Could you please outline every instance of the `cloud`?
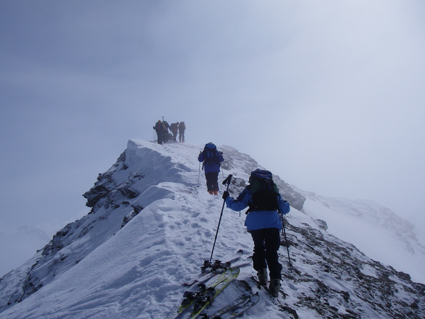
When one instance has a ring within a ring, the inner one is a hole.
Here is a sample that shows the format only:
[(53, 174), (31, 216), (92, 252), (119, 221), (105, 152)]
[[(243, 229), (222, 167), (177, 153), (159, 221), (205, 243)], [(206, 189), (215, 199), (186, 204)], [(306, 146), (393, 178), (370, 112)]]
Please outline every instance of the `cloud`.
[[(403, 215), (407, 203), (411, 212), (423, 208), (424, 176), (424, 82), (425, 29), (423, 19), (424, 5), (417, 1), (355, 1), (286, 2), (228, 1), (136, 2), (126, 1), (21, 3), (3, 0), (0, 4), (1, 49), (0, 84), (2, 88), (0, 139), (2, 149), (1, 188), (6, 194), (28, 192), (46, 175), (63, 177), (54, 182), (47, 176), (36, 201), (18, 209), (6, 196), (1, 197), (3, 211), (44, 221), (58, 215), (67, 220), (82, 208), (75, 199), (93, 185), (98, 173), (105, 171), (122, 152), (129, 138), (153, 139), (153, 124), (164, 116), (170, 122), (185, 120), (187, 142), (200, 144), (211, 141), (232, 146), (250, 155), (289, 183), (325, 195), (373, 199)], [(64, 200), (68, 203), (68, 210), (57, 209)], [(62, 191), (56, 190), (56, 183), (68, 185)]]

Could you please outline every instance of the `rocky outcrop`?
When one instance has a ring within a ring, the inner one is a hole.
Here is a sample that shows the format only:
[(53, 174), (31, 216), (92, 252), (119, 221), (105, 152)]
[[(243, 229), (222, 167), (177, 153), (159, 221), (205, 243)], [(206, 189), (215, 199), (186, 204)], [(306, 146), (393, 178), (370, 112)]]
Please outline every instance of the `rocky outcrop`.
[[(327, 233), (327, 223), (323, 220), (311, 218), (306, 214), (296, 212), (286, 216), (285, 239), (281, 243), (287, 247), (279, 250), (280, 260), (284, 267), (281, 293), (286, 297), (274, 300), (285, 318), (425, 318), (425, 285), (413, 282), (409, 275), (382, 264), (367, 257), (354, 246)], [(195, 183), (198, 172), (168, 156), (162, 154), (152, 146), (139, 146), (134, 142), (129, 142), (129, 146), (108, 171), (99, 175), (94, 186), (83, 195), (87, 200), (87, 206), (91, 207), (90, 213), (79, 220), (69, 224), (55, 234), (51, 241), (24, 266), (0, 279), (0, 312), (24, 300), (55, 280), (82, 260), (122, 229), (132, 229), (130, 224), (153, 201), (158, 201), (172, 193), (166, 188), (173, 184), (195, 197), (184, 204), (200, 203), (199, 187)], [(227, 159), (222, 166), (231, 171), (234, 167), (240, 175), (233, 178), (230, 190), (233, 195), (241, 192), (246, 185), (247, 178), (252, 170), (258, 168), (258, 164), (248, 156), (226, 146)], [(275, 176), (275, 181), (284, 197), (294, 209), (302, 210), (305, 198), (298, 190)], [(174, 227), (191, 228), (201, 230), (201, 223), (194, 223), (190, 227), (191, 217), (200, 218), (198, 210), (206, 207), (201, 205), (196, 208), (189, 207), (190, 213), (183, 220), (175, 220), (173, 215), (163, 219), (159, 228)], [(182, 150), (175, 158), (187, 156)], [(125, 276), (124, 282), (135, 279), (131, 276)], [(153, 280), (153, 286), (161, 285), (161, 281)], [(151, 212), (154, 219), (162, 217)], [(168, 206), (166, 210), (176, 209)], [(134, 291), (127, 291), (130, 296)], [(139, 273), (135, 272), (134, 276), (138, 277)], [(169, 152), (178, 152), (173, 149)]]
[[(83, 195), (87, 200), (86, 206), (93, 207), (89, 214), (77, 221), (68, 224), (56, 233), (47, 245), (37, 252), (32, 265), (24, 271), (20, 271), (18, 281), (0, 298), (0, 312), (12, 305), (22, 301), (65, 272), (81, 261), (88, 254), (112, 236), (129, 221), (128, 217), (131, 212), (140, 212), (140, 207), (132, 208), (128, 202), (140, 194), (131, 187), (135, 182), (142, 179), (143, 175), (131, 172), (128, 179), (123, 183), (118, 183), (115, 174), (120, 174), (128, 168), (125, 163), (126, 155), (124, 151), (120, 156), (115, 164), (106, 172), (98, 176), (97, 181), (93, 187)], [(96, 235), (96, 240), (87, 241), (85, 236), (90, 232), (96, 233), (96, 228), (102, 229), (102, 224), (108, 220), (113, 211), (113, 219), (117, 219), (117, 223), (112, 223), (107, 232), (102, 231)], [(13, 277), (11, 272), (2, 278), (6, 282)], [(120, 206), (123, 209), (117, 210)]]
[[(251, 171), (252, 171), (258, 168), (263, 168), (253, 159), (249, 155), (241, 153), (229, 146), (223, 146), (222, 148), (226, 156), (222, 166), (223, 169), (230, 171), (235, 168), (242, 168), (249, 178)], [(298, 210), (302, 211), (304, 203), (306, 199), (296, 188), (290, 185), (283, 180), (277, 175), (273, 175), (274, 182), (276, 183), (283, 198), (289, 202), (290, 206)], [(234, 175), (232, 185), (236, 187), (233, 189), (234, 193), (239, 192), (247, 185), (245, 180)]]
[(138, 173), (130, 174), (129, 179), (124, 183), (119, 184), (114, 179), (114, 174), (120, 171), (125, 171), (129, 167), (125, 164), (126, 154), (124, 151), (120, 156), (115, 164), (106, 172), (99, 175), (95, 184), (89, 191), (82, 195), (87, 199), (86, 206), (93, 207), (102, 199), (106, 199), (106, 203), (114, 203), (114, 205), (120, 205), (120, 197), (122, 201), (134, 198), (138, 196), (139, 192), (131, 188), (134, 182), (143, 178), (144, 176)]
[[(305, 224), (301, 227), (288, 224), (287, 228), (290, 256), (293, 266), (283, 271), (282, 291), (291, 298), (287, 298), (282, 308), (291, 318), (297, 318), (301, 309), (312, 311), (313, 317), (321, 316), (323, 318), (413, 318), (417, 319), (425, 317), (425, 285), (412, 282), (409, 275), (370, 259), (362, 253), (355, 247), (336, 238), (324, 231)], [(283, 253), (280, 260), (287, 260), (287, 256)], [(308, 293), (303, 289), (308, 286)]]

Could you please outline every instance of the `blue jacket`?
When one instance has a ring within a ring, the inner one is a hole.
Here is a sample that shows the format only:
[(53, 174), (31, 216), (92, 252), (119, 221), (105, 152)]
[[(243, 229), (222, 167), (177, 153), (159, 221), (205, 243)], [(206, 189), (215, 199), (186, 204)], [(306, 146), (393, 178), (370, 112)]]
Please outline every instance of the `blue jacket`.
[[(268, 228), (278, 228), (280, 231), (282, 228), (282, 222), (279, 213), (284, 214), (285, 215), (289, 213), (290, 209), (289, 203), (282, 198), (279, 193), (278, 200), (279, 211), (257, 211), (253, 210), (249, 212), (247, 216), (245, 221), (245, 225), (249, 231)], [(227, 197), (225, 202), (227, 207), (235, 211), (239, 211), (249, 206), (250, 202), (252, 201), (251, 196), (250, 186), (247, 186), (242, 192), (237, 199), (231, 197)]]
[[(224, 159), (222, 155), (217, 150), (217, 155), (219, 162), (219, 163), (208, 164), (204, 164), (203, 168), (204, 168), (205, 173), (216, 172), (220, 172), (220, 163), (224, 161)], [(202, 162), (206, 159), (203, 152), (201, 152), (198, 157), (198, 161), (201, 162)]]

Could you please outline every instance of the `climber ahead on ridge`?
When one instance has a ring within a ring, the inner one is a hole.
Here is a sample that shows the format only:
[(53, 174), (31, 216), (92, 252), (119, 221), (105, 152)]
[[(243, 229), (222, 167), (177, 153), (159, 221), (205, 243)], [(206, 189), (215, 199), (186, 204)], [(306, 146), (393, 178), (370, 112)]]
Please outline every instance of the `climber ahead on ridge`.
[(257, 273), (260, 284), (265, 285), (268, 283), (268, 279), (267, 266), (270, 274), (270, 278), (269, 290), (273, 296), (278, 296), (280, 285), (282, 265), (278, 262), (278, 256), (277, 252), (280, 246), (280, 237), (279, 232), (282, 228), (282, 221), (279, 214), (285, 214), (289, 213), (290, 209), (289, 203), (282, 198), (275, 183), (272, 181), (272, 173), (266, 170), (257, 169), (252, 171), (249, 181), (250, 184), (242, 191), (236, 199), (232, 198), (227, 190), (223, 194), (223, 198), (228, 208), (235, 211), (239, 211), (249, 206), (245, 223), (248, 231), (251, 235), (254, 243), (253, 266)]
[(205, 173), (207, 189), (210, 194), (218, 195), (218, 175), (220, 171), (220, 163), (224, 161), (224, 159), (221, 152), (219, 152), (214, 144), (210, 142), (206, 144), (203, 151), (199, 153), (198, 160), (199, 162), (203, 162), (203, 168)]
[(162, 144), (163, 142), (163, 129), (164, 131), (163, 125), (161, 121), (162, 120), (158, 120), (153, 127), (157, 134), (157, 142), (158, 144)]
[(181, 121), (179, 124), (178, 128), (179, 134), (179, 142), (185, 142), (185, 133), (186, 127), (184, 121)]

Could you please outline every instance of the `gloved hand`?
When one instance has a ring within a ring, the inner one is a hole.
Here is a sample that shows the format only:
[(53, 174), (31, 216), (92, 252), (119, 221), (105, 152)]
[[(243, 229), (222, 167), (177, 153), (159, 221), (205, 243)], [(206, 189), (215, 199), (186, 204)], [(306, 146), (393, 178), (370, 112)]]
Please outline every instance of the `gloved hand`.
[(228, 191), (224, 191), (223, 195), (222, 196), (222, 197), (225, 201), (228, 196), (229, 198), (229, 192)]

